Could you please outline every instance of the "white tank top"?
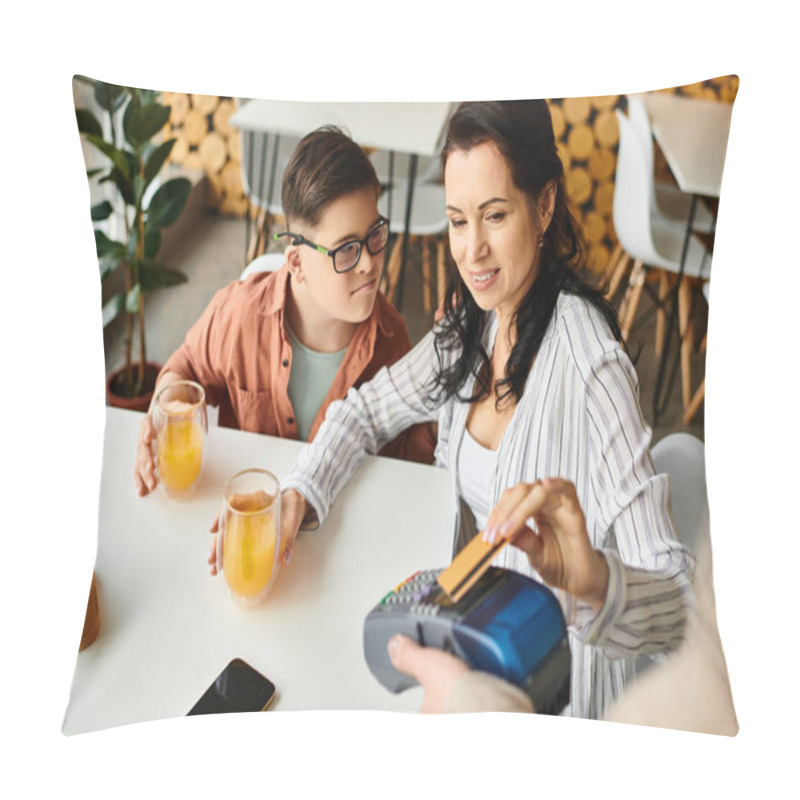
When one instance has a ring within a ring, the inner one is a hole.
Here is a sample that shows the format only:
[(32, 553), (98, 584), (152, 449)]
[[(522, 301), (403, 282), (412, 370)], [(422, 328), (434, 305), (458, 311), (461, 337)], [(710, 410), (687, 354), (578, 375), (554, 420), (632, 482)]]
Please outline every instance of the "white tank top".
[(465, 427), (464, 434), (458, 456), (458, 483), (461, 496), (474, 514), (478, 532), (484, 529), (490, 511), (490, 488), (493, 482), (497, 461), (497, 451), (484, 447), (475, 440)]

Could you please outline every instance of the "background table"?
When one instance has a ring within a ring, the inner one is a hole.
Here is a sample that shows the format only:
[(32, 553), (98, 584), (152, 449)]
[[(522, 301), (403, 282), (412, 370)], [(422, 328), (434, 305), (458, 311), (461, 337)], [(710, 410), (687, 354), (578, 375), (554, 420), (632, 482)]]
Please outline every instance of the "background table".
[[(230, 124), (245, 131), (301, 137), (322, 126), (330, 124), (343, 127), (359, 145), (366, 147), (410, 154), (405, 215), (405, 234), (402, 245), (398, 292), (398, 307), (402, 307), (402, 294), (418, 156), (434, 156), (438, 154), (447, 119), (453, 104), (448, 102), (319, 102), (279, 101), (254, 99), (243, 102), (241, 106), (231, 117)], [(272, 186), (276, 176), (272, 175), (267, 185)]]
[[(654, 136), (681, 190), (692, 197), (677, 280), (673, 292), (673, 299), (668, 327), (658, 371), (653, 402), (653, 418), (656, 423), (667, 403), (674, 381), (680, 354), (675, 361), (671, 375), (665, 388), (664, 381), (672, 331), (676, 330), (677, 301), (690, 239), (692, 235), (697, 202), (700, 197), (719, 198), (732, 114), (732, 104), (728, 103), (683, 97), (671, 94), (654, 93), (640, 95), (648, 111)], [(716, 221), (716, 212), (712, 222), (711, 236), (713, 237)], [(678, 339), (682, 342), (683, 334), (678, 330)]]
[(98, 639), (78, 656), (63, 731), (68, 734), (185, 714), (225, 665), (234, 657), (243, 658), (277, 684), (275, 710), (368, 709), (417, 711), (423, 698), (419, 687), (393, 696), (371, 676), (363, 656), (363, 619), (372, 607), (391, 589), (418, 569), (448, 565), (455, 518), (449, 477), (444, 469), (371, 456), (335, 503), (327, 521), (317, 530), (300, 533), (290, 564), (278, 576), (264, 605), (249, 610), (226, 598), (219, 578), (209, 576), (207, 561), (211, 540), (209, 527), (220, 505), (224, 484), (237, 470), (252, 466), (268, 468), (282, 480), (294, 465), (302, 443), (211, 426), (206, 461), (194, 496), (187, 500), (170, 499), (160, 490), (140, 499), (133, 488), (133, 460), (141, 414), (108, 408), (105, 436), (96, 567), (101, 610), (101, 627)]

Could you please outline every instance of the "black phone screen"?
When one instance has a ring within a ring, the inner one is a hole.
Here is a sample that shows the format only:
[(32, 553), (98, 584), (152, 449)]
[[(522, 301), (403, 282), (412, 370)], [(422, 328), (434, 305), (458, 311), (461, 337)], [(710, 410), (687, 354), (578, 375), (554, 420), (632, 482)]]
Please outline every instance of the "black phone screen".
[(275, 694), (274, 684), (241, 659), (234, 659), (225, 668), (187, 714), (192, 715), (262, 711), (266, 709)]

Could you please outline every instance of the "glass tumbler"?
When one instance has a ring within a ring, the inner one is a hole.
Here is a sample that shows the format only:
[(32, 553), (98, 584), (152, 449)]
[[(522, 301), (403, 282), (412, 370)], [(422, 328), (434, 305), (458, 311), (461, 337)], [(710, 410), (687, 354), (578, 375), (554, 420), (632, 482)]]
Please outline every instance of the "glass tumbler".
[(238, 603), (247, 606), (259, 605), (265, 599), (278, 570), (278, 557), (280, 550), (280, 485), (276, 477), (267, 470), (252, 468), (237, 473), (229, 481), (224, 491), (217, 543), (217, 566), (221, 565), (223, 582), (229, 596)]
[(184, 380), (170, 384), (159, 391), (154, 404), (153, 421), (156, 432), (155, 458), (160, 482), (169, 495), (183, 497), (191, 494), (201, 471), (205, 443), (208, 427), (204, 388), (193, 381)]

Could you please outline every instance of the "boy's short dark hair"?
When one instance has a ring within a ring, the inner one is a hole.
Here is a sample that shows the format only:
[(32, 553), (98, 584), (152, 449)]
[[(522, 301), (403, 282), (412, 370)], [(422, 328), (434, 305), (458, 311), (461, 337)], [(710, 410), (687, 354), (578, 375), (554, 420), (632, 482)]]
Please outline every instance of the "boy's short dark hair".
[(317, 225), (326, 206), (340, 197), (367, 187), (374, 187), (377, 197), (380, 191), (380, 184), (373, 165), (362, 148), (338, 127), (330, 125), (318, 129), (305, 136), (296, 147), (283, 174), (282, 187), (282, 204), (287, 223), (293, 225), (301, 221), (313, 226)]

